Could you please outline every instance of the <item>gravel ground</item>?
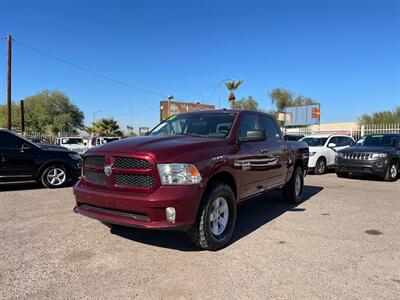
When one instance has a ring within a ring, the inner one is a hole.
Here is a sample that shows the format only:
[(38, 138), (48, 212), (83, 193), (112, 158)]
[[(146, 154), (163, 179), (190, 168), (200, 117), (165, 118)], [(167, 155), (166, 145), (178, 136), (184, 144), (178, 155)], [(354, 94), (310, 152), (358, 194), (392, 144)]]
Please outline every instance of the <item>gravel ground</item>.
[(111, 230), (96, 221), (73, 213), (74, 200), (71, 188), (52, 190), (44, 189), (32, 184), (0, 184), (0, 299), (20, 298), (39, 299), (47, 298), (148, 299), (218, 298), (335, 299), (400, 299), (400, 182), (388, 183), (375, 180), (337, 179), (334, 173), (322, 176), (306, 176), (306, 201), (296, 207), (281, 202), (279, 193), (273, 193), (265, 197), (247, 202), (239, 207), (238, 220), (233, 244), (217, 252), (199, 251), (191, 246), (184, 233), (149, 231), (133, 229)]

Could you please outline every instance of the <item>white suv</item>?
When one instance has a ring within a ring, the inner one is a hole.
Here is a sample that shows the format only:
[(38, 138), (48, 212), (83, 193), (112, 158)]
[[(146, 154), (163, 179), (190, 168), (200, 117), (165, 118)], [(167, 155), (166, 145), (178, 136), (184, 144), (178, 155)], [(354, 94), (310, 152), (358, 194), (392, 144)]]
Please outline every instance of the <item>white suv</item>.
[(84, 139), (80, 137), (59, 137), (61, 138), (57, 138), (55, 143), (58, 145), (62, 146), (72, 151), (78, 152), (81, 155), (83, 155), (89, 147), (88, 146)]
[(355, 143), (354, 139), (350, 136), (342, 135), (313, 135), (309, 136), (306, 136), (299, 141), (306, 142), (309, 146), (309, 161), (308, 166), (309, 170), (314, 171), (314, 173), (318, 175), (326, 173), (327, 169), (335, 167), (335, 158), (338, 151), (350, 146)]

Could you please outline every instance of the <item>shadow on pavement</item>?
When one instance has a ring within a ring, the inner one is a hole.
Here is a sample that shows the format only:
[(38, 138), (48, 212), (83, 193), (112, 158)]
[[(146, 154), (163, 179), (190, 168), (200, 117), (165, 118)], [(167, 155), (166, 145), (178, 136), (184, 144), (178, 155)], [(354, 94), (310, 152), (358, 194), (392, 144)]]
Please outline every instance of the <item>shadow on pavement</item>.
[[(246, 236), (272, 220), (280, 216), (286, 212), (290, 211), (298, 213), (305, 211), (305, 208), (300, 208), (296, 205), (288, 204), (282, 201), (280, 192), (276, 191), (245, 202), (238, 206), (237, 220), (234, 234), (231, 243), (235, 242)], [(148, 230), (119, 227), (113, 227), (110, 231), (112, 233), (130, 240), (146, 244), (183, 251), (198, 251), (199, 249), (192, 245), (184, 232)], [(308, 200), (323, 190), (323, 187), (306, 185), (304, 188), (304, 201)]]
[(3, 191), (9, 191), (28, 190), (39, 189), (44, 188), (43, 185), (40, 184), (34, 181), (22, 181), (22, 182), (0, 183), (0, 192)]

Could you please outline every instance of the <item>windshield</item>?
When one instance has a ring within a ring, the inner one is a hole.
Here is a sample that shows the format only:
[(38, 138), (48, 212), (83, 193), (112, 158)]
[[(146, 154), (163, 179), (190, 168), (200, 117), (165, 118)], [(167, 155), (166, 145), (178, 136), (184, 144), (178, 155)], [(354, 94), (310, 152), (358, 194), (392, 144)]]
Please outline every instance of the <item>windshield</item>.
[(75, 144), (82, 144), (83, 146), (84, 142), (82, 138), (62, 138), (62, 144), (68, 144), (66, 145)]
[(387, 134), (383, 135), (368, 135), (363, 137), (357, 141), (357, 145), (366, 146), (384, 146), (382, 147), (389, 146), (395, 146), (397, 143), (398, 139), (398, 135), (394, 134)]
[(306, 137), (302, 139), (301, 140), (301, 141), (306, 142), (309, 146), (314, 147), (320, 147), (324, 145), (326, 143), (327, 139), (328, 138), (316, 137)]
[(191, 114), (185, 114), (174, 116), (168, 118), (153, 129), (150, 133), (150, 135), (185, 135), (205, 137), (225, 138), (229, 135), (232, 125), (236, 117), (235, 113), (227, 114), (229, 113), (195, 113)]

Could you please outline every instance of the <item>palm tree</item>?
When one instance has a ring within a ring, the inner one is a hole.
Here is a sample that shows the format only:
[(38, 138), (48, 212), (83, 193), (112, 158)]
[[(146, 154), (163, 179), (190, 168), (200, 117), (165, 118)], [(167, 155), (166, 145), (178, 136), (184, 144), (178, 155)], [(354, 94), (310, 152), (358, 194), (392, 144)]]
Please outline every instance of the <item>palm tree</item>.
[(235, 81), (236, 80), (233, 80), (225, 82), (225, 84), (227, 88), (230, 93), (228, 97), (228, 99), (230, 103), (230, 108), (233, 109), (234, 109), (234, 106), (235, 96), (233, 92), (234, 91), (236, 91), (243, 82), (243, 80), (239, 80)]
[(103, 118), (93, 123), (93, 131), (94, 131), (101, 134), (110, 135), (117, 134), (120, 128), (117, 121), (112, 118)]

